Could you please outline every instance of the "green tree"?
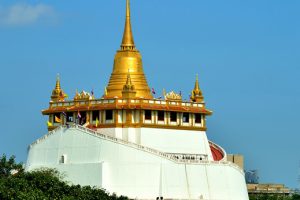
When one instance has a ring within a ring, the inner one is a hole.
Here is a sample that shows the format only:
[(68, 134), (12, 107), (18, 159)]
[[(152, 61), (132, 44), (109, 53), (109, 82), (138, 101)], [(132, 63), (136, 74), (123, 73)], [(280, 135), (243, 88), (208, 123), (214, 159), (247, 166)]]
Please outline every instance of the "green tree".
[(8, 177), (15, 173), (20, 172), (22, 173), (24, 170), (21, 163), (17, 164), (16, 164), (15, 160), (15, 156), (11, 156), (8, 160), (6, 156), (7, 155), (2, 155), (2, 157), (0, 157), (0, 178), (7, 177)]
[(296, 194), (292, 195), (293, 196), (288, 196), (281, 194), (257, 194), (253, 195), (255, 194), (250, 194), (249, 197), (250, 200), (300, 200), (300, 196)]
[(18, 200), (51, 200), (97, 200), (101, 199), (102, 200), (126, 200), (129, 198), (121, 196), (119, 197), (114, 194), (110, 195), (105, 191), (101, 189), (88, 186), (81, 187), (80, 185), (68, 185), (66, 182), (62, 181), (62, 176), (57, 170), (51, 169), (42, 169), (34, 171), (29, 172), (25, 172), (21, 164), (17, 164), (15, 161), (15, 156), (11, 156), (8, 160), (4, 154), (0, 159), (0, 200), (12, 200), (10, 199)]
[(293, 194), (292, 200), (300, 200), (300, 195), (299, 194), (295, 194), (294, 196)]

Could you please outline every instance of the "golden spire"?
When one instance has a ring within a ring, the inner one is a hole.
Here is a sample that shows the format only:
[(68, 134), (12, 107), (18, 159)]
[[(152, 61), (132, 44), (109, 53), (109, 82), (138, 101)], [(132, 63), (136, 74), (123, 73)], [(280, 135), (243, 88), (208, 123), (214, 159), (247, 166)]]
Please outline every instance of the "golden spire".
[(144, 73), (141, 54), (139, 52), (135, 47), (133, 36), (131, 28), (130, 15), (130, 4), (129, 0), (126, 0), (126, 16), (124, 33), (121, 48), (116, 54), (114, 60), (113, 72), (112, 73), (108, 84), (107, 89), (104, 95), (104, 98), (122, 98), (123, 94), (123, 87), (126, 83), (128, 79), (128, 73), (129, 73), (131, 84), (134, 85), (136, 93), (136, 97), (151, 99), (153, 98)]
[(60, 82), (60, 78), (58, 73), (57, 75), (56, 80), (56, 85), (52, 92), (51, 99), (51, 101), (64, 101), (66, 96), (61, 88)]
[(200, 86), (199, 88), (198, 74), (196, 74), (196, 79), (194, 89), (194, 91), (199, 91), (200, 89), (199, 90)]
[(131, 27), (130, 10), (130, 0), (126, 0), (126, 15), (125, 26), (124, 31), (123, 38), (121, 46), (121, 50), (134, 50), (135, 48), (135, 46), (132, 31)]
[(191, 98), (190, 96), (191, 101), (196, 102), (203, 102), (204, 98), (202, 94), (202, 91), (200, 90), (198, 78), (198, 74), (197, 73), (196, 78), (194, 89), (191, 94)]
[(56, 79), (56, 85), (55, 89), (57, 90), (61, 90), (60, 82), (60, 78), (58, 73)]

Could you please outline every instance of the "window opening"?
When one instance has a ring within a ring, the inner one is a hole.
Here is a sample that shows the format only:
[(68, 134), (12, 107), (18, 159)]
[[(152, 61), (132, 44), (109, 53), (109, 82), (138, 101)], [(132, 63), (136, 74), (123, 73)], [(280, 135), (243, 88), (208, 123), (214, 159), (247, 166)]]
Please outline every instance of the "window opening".
[(79, 112), (78, 117), (77, 115), (79, 122), (80, 125), (84, 125), (86, 122), (86, 112)]
[(183, 118), (182, 116), (183, 123), (189, 123), (189, 113), (183, 113)]
[(66, 121), (69, 122), (73, 122), (74, 121), (73, 118), (73, 113), (71, 112), (67, 112), (66, 115)]
[(98, 119), (99, 121), (99, 111), (93, 111), (92, 114), (92, 121), (96, 121)]
[(106, 120), (113, 120), (113, 110), (106, 110)]
[(61, 114), (59, 113), (55, 113), (54, 116), (54, 121), (53, 119), (54, 123), (61, 123)]
[(201, 121), (202, 115), (198, 113), (196, 114), (195, 115), (195, 123), (201, 123)]
[(177, 113), (175, 112), (170, 112), (170, 121), (173, 122), (177, 122)]
[(164, 111), (158, 111), (158, 121), (164, 121), (164, 117), (165, 119), (164, 115)]
[(152, 119), (152, 115), (151, 110), (145, 110), (145, 120), (151, 120)]

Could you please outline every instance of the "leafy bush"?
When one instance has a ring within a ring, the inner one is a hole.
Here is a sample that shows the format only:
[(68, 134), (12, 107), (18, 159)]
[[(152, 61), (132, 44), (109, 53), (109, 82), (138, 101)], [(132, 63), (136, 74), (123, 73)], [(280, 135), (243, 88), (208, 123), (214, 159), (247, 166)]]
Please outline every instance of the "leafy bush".
[(296, 194), (291, 196), (288, 196), (280, 194), (256, 194), (254, 195), (249, 195), (249, 200), (300, 200), (300, 196)]
[(127, 200), (128, 198), (122, 196), (118, 197), (114, 194), (110, 195), (105, 191), (101, 189), (95, 188), (88, 186), (81, 187), (80, 185), (68, 185), (66, 182), (62, 181), (62, 177), (60, 173), (56, 170), (47, 168), (34, 171), (30, 172), (25, 172), (21, 164), (16, 164), (14, 155), (8, 159), (4, 154), (0, 159), (0, 200), (12, 200), (10, 199), (18, 200), (51, 200), (97, 200), (101, 199), (106, 200)]

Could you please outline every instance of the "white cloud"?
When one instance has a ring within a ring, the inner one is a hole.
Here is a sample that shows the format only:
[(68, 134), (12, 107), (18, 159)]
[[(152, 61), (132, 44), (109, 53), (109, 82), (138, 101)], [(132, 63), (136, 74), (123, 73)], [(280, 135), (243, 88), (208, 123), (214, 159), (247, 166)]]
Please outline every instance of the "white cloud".
[(16, 4), (9, 7), (0, 8), (0, 24), (3, 25), (11, 26), (28, 25), (33, 24), (41, 20), (42, 19), (48, 19), (54, 17), (55, 13), (53, 8), (51, 6), (43, 4), (32, 5), (26, 4)]

